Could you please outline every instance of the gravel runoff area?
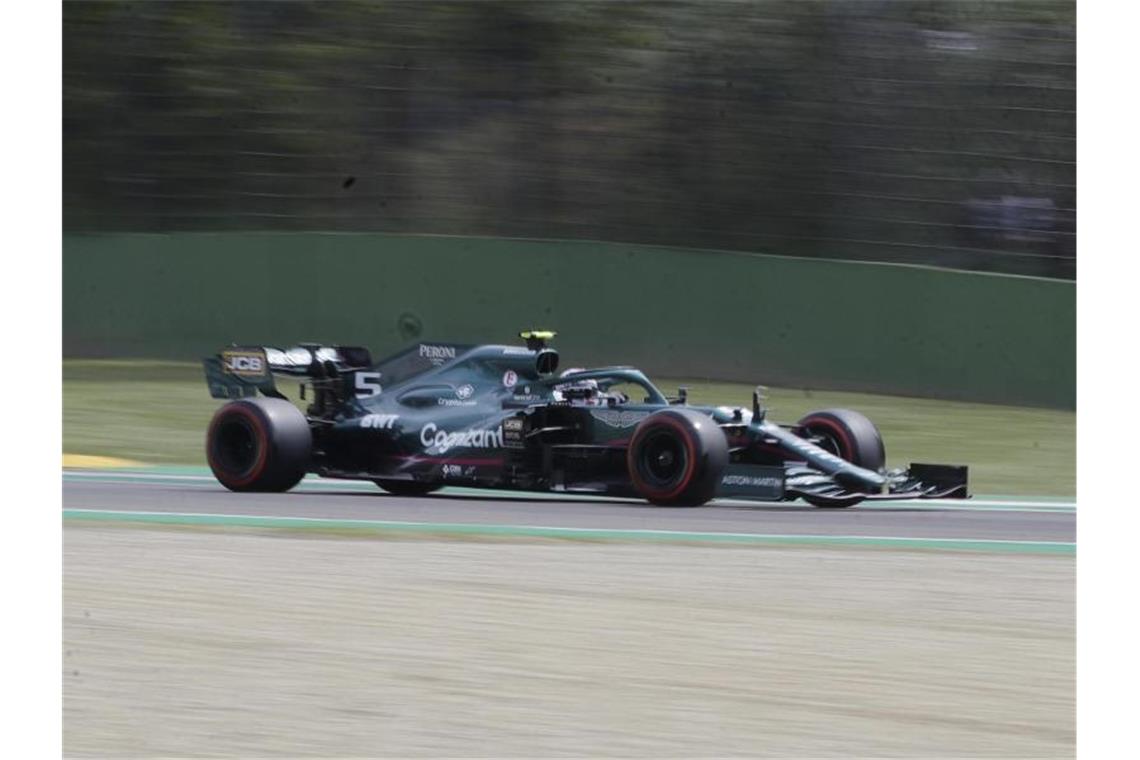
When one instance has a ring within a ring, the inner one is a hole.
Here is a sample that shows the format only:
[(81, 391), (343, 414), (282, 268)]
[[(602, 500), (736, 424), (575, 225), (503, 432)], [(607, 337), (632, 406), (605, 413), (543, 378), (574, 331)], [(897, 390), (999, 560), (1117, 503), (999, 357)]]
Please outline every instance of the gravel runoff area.
[(575, 542), (387, 540), (280, 532), (68, 526), (64, 529), (64, 747), (66, 756), (679, 756), (1072, 757), (1075, 752), (1075, 561), (1073, 557), (831, 548), (744, 548)]

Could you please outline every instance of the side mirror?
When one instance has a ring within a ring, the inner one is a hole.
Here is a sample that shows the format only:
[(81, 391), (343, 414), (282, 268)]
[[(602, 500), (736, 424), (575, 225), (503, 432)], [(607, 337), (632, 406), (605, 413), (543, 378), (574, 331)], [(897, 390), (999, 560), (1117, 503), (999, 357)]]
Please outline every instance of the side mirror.
[(757, 385), (752, 394), (752, 402), (753, 422), (759, 422), (763, 421), (767, 409), (761, 405), (761, 402), (766, 399), (764, 392), (768, 389), (764, 386)]

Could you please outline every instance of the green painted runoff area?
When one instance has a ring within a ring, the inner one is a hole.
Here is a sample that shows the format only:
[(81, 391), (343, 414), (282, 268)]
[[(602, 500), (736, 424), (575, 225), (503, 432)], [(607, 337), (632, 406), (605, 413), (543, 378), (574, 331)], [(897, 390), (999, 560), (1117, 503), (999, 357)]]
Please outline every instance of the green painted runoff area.
[[(886, 442), (889, 466), (902, 466), (914, 461), (970, 465), (971, 489), (977, 493), (1024, 494), (1072, 496), (1075, 492), (1075, 413), (1066, 411), (843, 392), (808, 391), (790, 388), (769, 388), (768, 404), (773, 420), (791, 423), (810, 410), (838, 406), (861, 410), (879, 426)], [(200, 365), (191, 363), (125, 360), (65, 360), (63, 367), (65, 453), (113, 456), (156, 464), (204, 465), (204, 435), (210, 416), (221, 403), (209, 397)], [(679, 383), (689, 385), (691, 402), (749, 406), (752, 385), (654, 379), (665, 391), (672, 392)], [(280, 388), (295, 398), (295, 385), (282, 381)]]

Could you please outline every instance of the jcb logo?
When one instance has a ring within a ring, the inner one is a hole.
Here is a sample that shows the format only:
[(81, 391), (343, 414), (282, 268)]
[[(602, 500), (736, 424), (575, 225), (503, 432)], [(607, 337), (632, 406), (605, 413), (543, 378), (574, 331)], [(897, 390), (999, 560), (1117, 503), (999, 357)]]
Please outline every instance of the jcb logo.
[(263, 369), (263, 364), (260, 358), (256, 357), (240, 356), (232, 358), (230, 365), (231, 369), (235, 371), (247, 371), (260, 373)]
[(257, 353), (225, 352), (223, 356), (224, 365), (227, 371), (233, 374), (244, 376), (262, 376), (265, 372), (265, 362), (263, 357)]

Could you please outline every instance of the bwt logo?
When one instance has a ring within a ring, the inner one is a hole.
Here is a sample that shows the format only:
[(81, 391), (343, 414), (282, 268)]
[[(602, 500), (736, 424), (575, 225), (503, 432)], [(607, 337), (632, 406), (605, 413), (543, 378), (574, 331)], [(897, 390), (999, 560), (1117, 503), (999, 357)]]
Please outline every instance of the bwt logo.
[(225, 370), (233, 374), (242, 375), (254, 375), (259, 376), (265, 373), (265, 362), (261, 355), (257, 354), (235, 353), (228, 353), (223, 356)]
[(368, 414), (360, 418), (360, 427), (374, 429), (392, 429), (399, 418), (399, 415), (389, 414)]

